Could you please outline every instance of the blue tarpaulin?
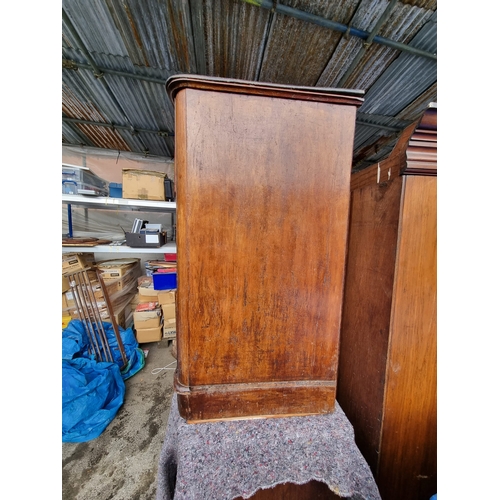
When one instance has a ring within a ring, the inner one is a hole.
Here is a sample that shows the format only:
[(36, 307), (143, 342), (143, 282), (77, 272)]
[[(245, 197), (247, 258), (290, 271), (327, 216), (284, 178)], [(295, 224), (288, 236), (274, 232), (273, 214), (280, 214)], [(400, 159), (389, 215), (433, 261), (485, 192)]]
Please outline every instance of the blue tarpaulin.
[(90, 344), (84, 324), (78, 320), (72, 320), (62, 332), (62, 387), (63, 391), (62, 412), (62, 424), (63, 442), (84, 442), (98, 437), (112, 420), (123, 403), (125, 392), (124, 381), (142, 369), (145, 363), (144, 353), (139, 347), (132, 328), (125, 329), (118, 327), (127, 360), (125, 364), (120, 352), (112, 324), (107, 322), (102, 323), (114, 361), (110, 362), (97, 361), (94, 355), (89, 350)]

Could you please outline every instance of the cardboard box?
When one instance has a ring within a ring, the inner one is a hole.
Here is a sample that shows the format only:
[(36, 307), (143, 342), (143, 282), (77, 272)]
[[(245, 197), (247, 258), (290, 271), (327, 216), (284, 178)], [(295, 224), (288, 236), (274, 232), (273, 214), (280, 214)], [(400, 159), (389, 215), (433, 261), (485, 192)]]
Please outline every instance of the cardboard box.
[(122, 169), (122, 192), (123, 198), (132, 199), (139, 199), (165, 201), (165, 182), (166, 174), (162, 172), (132, 169)]
[(94, 267), (96, 264), (95, 258), (95, 254), (91, 252), (86, 252), (82, 254), (80, 254), (83, 258), (88, 268), (89, 267)]
[(155, 295), (142, 295), (139, 291), (138, 296), (138, 303), (140, 303), (147, 302), (152, 300), (157, 301), (157, 296)]
[(145, 320), (136, 320), (134, 316), (134, 326), (136, 329), (140, 329), (155, 328), (161, 325), (161, 317), (160, 315), (156, 316), (156, 317)]
[(101, 277), (104, 281), (113, 280), (119, 279), (124, 277), (129, 271), (135, 267), (140, 266), (140, 259), (136, 258), (124, 258), (122, 259), (115, 259), (106, 261), (102, 261), (97, 263), (97, 267), (100, 273)]
[(165, 319), (175, 319), (176, 317), (176, 310), (175, 303), (170, 303), (172, 304), (165, 304), (161, 305), (162, 312)]
[(143, 298), (147, 296), (148, 300), (153, 300), (158, 301), (158, 290), (153, 289), (152, 281), (152, 277), (151, 279), (151, 283), (150, 285), (148, 281), (143, 281), (137, 288), (138, 293), (141, 297), (141, 302)]
[(162, 330), (163, 326), (161, 325), (154, 328), (140, 329), (136, 329), (136, 339), (138, 343), (142, 343), (153, 342), (161, 341), (162, 337)]
[(140, 267), (134, 266), (121, 278), (110, 280), (104, 280), (104, 281), (108, 294), (110, 297), (118, 293), (125, 293), (126, 290), (132, 290), (136, 282), (137, 277), (140, 272)]
[(127, 321), (132, 313), (131, 307), (129, 303), (123, 303), (115, 308), (112, 304), (113, 315), (116, 323), (123, 328), (127, 330)]
[(171, 319), (172, 320), (165, 320), (163, 326), (163, 338), (171, 340), (176, 338), (176, 324), (175, 320)]
[[(102, 307), (98, 308), (98, 313), (101, 319), (102, 320), (109, 321), (110, 315), (109, 317), (109, 312), (107, 307)], [(73, 306), (73, 308), (68, 309), (68, 313), (71, 315), (72, 319), (80, 319), (80, 316), (77, 308)], [(80, 309), (80, 314), (84, 315), (84, 316), (90, 312), (86, 308), (85, 311), (81, 310)], [(90, 320), (94, 320), (95, 316), (94, 312), (92, 312), (89, 316)]]
[(62, 293), (63, 293), (69, 290), (70, 288), (69, 280), (67, 276), (62, 275)]
[(165, 290), (157, 291), (158, 293), (157, 295), (159, 304), (164, 305), (174, 303), (175, 305), (176, 292), (175, 288), (172, 290)]
[[(102, 294), (102, 290), (99, 290), (94, 293), (93, 299), (91, 295), (91, 300), (85, 300), (85, 304), (91, 307), (95, 303), (100, 308), (106, 307), (106, 303)], [(62, 294), (65, 296), (67, 307), (72, 308), (77, 306), (73, 291), (71, 290)], [(79, 295), (82, 300), (88, 298), (84, 293)]]
[(62, 253), (62, 274), (65, 275), (76, 272), (81, 271), (88, 267), (87, 263), (85, 259), (82, 254), (72, 253)]
[(133, 315), (134, 319), (134, 324), (137, 322), (146, 321), (150, 319), (159, 318), (162, 316), (162, 310), (157, 302), (148, 302), (146, 303), (140, 303), (137, 305)]

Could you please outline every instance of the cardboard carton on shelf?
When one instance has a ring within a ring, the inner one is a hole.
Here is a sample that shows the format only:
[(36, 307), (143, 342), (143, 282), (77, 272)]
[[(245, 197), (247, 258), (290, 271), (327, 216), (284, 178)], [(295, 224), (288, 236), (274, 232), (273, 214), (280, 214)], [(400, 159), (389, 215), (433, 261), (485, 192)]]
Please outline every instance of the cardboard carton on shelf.
[(155, 171), (132, 169), (122, 169), (122, 194), (123, 198), (134, 199), (165, 201), (165, 180), (168, 176), (164, 173)]

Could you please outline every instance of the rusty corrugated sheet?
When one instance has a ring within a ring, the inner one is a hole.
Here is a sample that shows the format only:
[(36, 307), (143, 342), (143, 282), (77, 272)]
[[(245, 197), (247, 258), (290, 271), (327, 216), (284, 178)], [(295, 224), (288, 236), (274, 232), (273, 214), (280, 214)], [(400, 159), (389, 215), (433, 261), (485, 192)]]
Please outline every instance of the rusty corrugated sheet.
[[(281, 14), (274, 14), (273, 22), (271, 27), (260, 74), (260, 81), (288, 84), (315, 86), (342, 36), (341, 33), (332, 31), (326, 28)], [(303, 1), (296, 0), (282, 3), (291, 7), (343, 23), (347, 24), (352, 16), (356, 8), (357, 0), (350, 0), (343, 2)]]
[[(151, 130), (174, 131), (173, 107), (166, 95), (163, 81), (173, 74), (183, 72), (300, 85), (336, 87), (348, 69), (350, 74), (343, 87), (367, 90), (359, 116), (365, 120), (395, 128), (418, 117), (437, 96), (436, 62), (373, 43), (354, 68), (349, 68), (358, 52), (365, 50), (361, 39), (267, 10), (240, 0), (103, 0), (63, 0), (63, 8), (96, 65), (104, 71), (104, 78), (96, 79), (90, 69), (63, 69), (63, 114), (68, 117), (130, 127), (130, 131), (80, 124), (63, 124), (63, 141), (138, 152), (170, 157), (174, 155), (173, 137), (163, 137), (153, 133), (134, 133), (131, 126)], [(432, 52), (436, 50), (436, 0), (400, 0), (380, 29), (379, 35)], [(342, 2), (325, 2), (321, 0), (282, 0), (283, 4), (369, 32), (387, 7), (389, 0), (346, 0)], [(357, 123), (353, 165), (358, 168), (389, 152), (397, 133), (383, 128), (377, 128)], [(62, 49), (63, 59), (90, 66), (90, 61), (63, 21)], [(157, 79), (160, 83), (128, 78), (126, 73)], [(106, 74), (106, 69), (122, 72), (122, 76)]]
[(239, 0), (208, 0), (203, 3), (204, 28), (207, 66), (207, 74), (212, 76), (250, 80), (257, 80), (262, 56), (265, 46), (266, 34), (270, 20), (270, 13), (264, 9), (260, 9)]

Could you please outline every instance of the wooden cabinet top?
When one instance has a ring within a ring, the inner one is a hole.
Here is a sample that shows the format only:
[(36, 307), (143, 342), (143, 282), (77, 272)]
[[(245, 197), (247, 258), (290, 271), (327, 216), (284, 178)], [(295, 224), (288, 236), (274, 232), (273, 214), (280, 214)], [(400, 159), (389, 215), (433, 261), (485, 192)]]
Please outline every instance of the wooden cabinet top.
[(318, 87), (310, 87), (286, 85), (233, 79), (182, 74), (178, 74), (169, 78), (166, 83), (166, 90), (173, 103), (178, 91), (187, 88), (220, 92), (254, 95), (300, 100), (306, 100), (336, 104), (361, 106), (363, 102), (364, 90), (356, 90)]

